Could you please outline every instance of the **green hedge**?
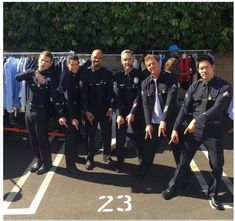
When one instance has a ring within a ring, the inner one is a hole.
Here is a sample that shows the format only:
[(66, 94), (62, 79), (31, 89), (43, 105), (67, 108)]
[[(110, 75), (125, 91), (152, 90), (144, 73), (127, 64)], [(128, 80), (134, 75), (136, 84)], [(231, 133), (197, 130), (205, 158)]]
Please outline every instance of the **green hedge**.
[(99, 48), (103, 49), (105, 53), (118, 53), (125, 48), (129, 48), (133, 50), (137, 53), (142, 53), (146, 50), (153, 49), (167, 49), (170, 43), (176, 43), (183, 49), (211, 49), (216, 52), (233, 51), (233, 2), (171, 2), (173, 3), (159, 2), (136, 3), (128, 2), (98, 2), (94, 3), (84, 2), (4, 2), (4, 51), (38, 51), (47, 49), (53, 51), (65, 51), (74, 50), (78, 52), (88, 53), (95, 48)]

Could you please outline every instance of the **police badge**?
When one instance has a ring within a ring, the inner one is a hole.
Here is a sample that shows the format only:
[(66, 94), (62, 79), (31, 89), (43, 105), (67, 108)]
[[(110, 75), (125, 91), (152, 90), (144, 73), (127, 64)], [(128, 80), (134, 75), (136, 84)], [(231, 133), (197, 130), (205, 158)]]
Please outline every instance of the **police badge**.
[(139, 81), (138, 77), (135, 77), (134, 79), (134, 83), (137, 84)]

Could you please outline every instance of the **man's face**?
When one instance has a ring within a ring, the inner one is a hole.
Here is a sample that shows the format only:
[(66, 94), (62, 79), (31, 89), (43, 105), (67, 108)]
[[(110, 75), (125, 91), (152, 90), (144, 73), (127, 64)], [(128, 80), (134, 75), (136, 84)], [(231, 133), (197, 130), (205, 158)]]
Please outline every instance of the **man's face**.
[(74, 73), (78, 73), (77, 72), (79, 69), (79, 61), (78, 60), (74, 60), (70, 59), (68, 62), (67, 66), (70, 72)]
[(38, 70), (40, 71), (44, 71), (50, 68), (50, 67), (52, 63), (52, 62), (51, 58), (48, 57), (42, 54), (39, 56), (38, 63)]
[(215, 66), (210, 64), (208, 61), (201, 61), (200, 63), (199, 61), (198, 67), (198, 71), (203, 80), (209, 81), (210, 80), (214, 77)]
[(100, 51), (94, 51), (91, 56), (91, 60), (92, 66), (95, 70), (99, 69), (102, 65), (103, 63), (103, 53)]
[(155, 77), (158, 77), (160, 73), (160, 65), (158, 61), (156, 59), (152, 58), (152, 59), (147, 60), (145, 64), (147, 69), (151, 74), (152, 75)]
[(133, 68), (134, 59), (133, 55), (132, 55), (128, 53), (124, 53), (126, 54), (122, 54), (121, 59), (121, 63), (125, 71), (130, 72)]

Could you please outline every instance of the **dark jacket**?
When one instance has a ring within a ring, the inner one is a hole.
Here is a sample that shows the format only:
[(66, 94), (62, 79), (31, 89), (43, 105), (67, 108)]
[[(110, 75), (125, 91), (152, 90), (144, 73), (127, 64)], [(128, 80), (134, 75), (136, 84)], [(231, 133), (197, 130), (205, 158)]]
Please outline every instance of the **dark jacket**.
[[(164, 72), (163, 73), (162, 71), (157, 80), (158, 94), (162, 112), (163, 112), (163, 116), (162, 120), (164, 121), (168, 121), (173, 117), (174, 113), (174, 112), (177, 108), (177, 88), (176, 79), (172, 74)], [(151, 124), (152, 116), (152, 115), (154, 108), (156, 96), (156, 88), (155, 83), (151, 75), (143, 81), (141, 85), (142, 91), (142, 100), (143, 104), (144, 114), (146, 125), (147, 125)]]
[(112, 108), (112, 102), (113, 97), (112, 86), (112, 72), (103, 67), (99, 68), (98, 70), (92, 71), (92, 67), (87, 67), (89, 68), (84, 69), (84, 72), (83, 77), (81, 81), (82, 99), (82, 105), (84, 112), (88, 111), (95, 115), (96, 116), (105, 115), (109, 108)]

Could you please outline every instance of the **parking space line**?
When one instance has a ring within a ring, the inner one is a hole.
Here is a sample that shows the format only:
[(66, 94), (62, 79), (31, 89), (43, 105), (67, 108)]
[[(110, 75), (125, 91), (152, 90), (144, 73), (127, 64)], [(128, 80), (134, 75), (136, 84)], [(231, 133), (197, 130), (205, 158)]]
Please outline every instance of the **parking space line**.
[[(208, 186), (205, 180), (200, 171), (200, 170), (193, 159), (192, 160), (190, 164), (190, 166), (193, 172), (197, 172), (198, 173), (194, 173), (206, 197), (207, 199), (207, 192)], [(223, 204), (226, 210), (227, 209), (233, 209), (233, 203), (223, 203)], [(212, 204), (211, 202), (212, 201), (208, 199), (208, 201), (212, 209), (215, 209)]]
[(63, 143), (62, 148), (61, 146), (60, 150), (55, 159), (53, 162), (53, 166), (51, 170), (49, 171), (44, 179), (43, 183), (41, 185), (30, 206), (30, 210), (35, 212), (36, 214), (36, 211), (38, 208), (47, 189), (48, 188), (51, 181), (55, 173), (55, 171), (59, 164), (62, 159), (63, 156), (65, 143)]
[[(32, 166), (36, 163), (36, 158), (34, 158), (32, 162), (30, 164), (26, 169), (21, 177), (18, 181), (13, 187), (9, 193), (9, 194), (5, 200), (3, 202), (3, 209), (4, 211), (8, 209), (10, 205), (13, 201), (19, 192), (21, 191), (24, 184), (28, 178), (31, 173), (29, 170), (30, 170)], [(54, 136), (50, 136), (48, 139), (51, 144), (52, 140), (53, 142)]]
[[(6, 215), (35, 214), (38, 207), (54, 175), (55, 171), (59, 164), (63, 156), (64, 150), (64, 146), (65, 144), (63, 143), (54, 161), (53, 162), (53, 166), (49, 172), (47, 174), (37, 192), (29, 208), (19, 208), (9, 209), (10, 204), (12, 203), (14, 199), (21, 190), (24, 184), (28, 178), (31, 173), (30, 171), (29, 171), (33, 164), (36, 163), (36, 158), (32, 161), (25, 171), (23, 175), (17, 183), (15, 184), (7, 198), (4, 201), (3, 210), (3, 214)], [(51, 142), (52, 141), (54, 137), (49, 137), (49, 141)]]
[(32, 167), (35, 162), (36, 164), (36, 158), (34, 158), (34, 159), (26, 169), (23, 174), (18, 181), (14, 186), (9, 193), (9, 194), (6, 198), (3, 203), (3, 210), (9, 209), (8, 208), (13, 201), (17, 195), (21, 190), (24, 184), (30, 175), (32, 173), (29, 171), (31, 167)]
[[(223, 181), (229, 190), (232, 194), (233, 196), (233, 185), (229, 178), (228, 177), (223, 170), (222, 179)], [(199, 147), (202, 149), (202, 150), (204, 154), (207, 158), (208, 159), (209, 159), (208, 154), (208, 152), (203, 144)]]

